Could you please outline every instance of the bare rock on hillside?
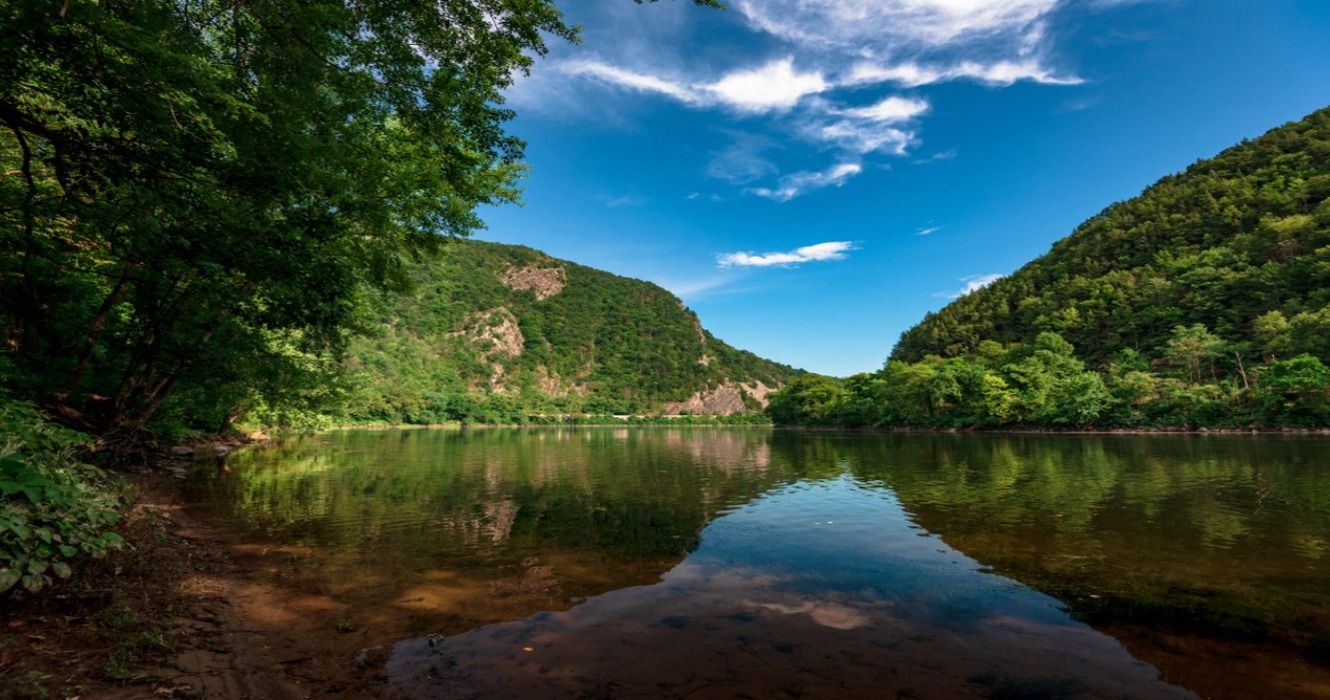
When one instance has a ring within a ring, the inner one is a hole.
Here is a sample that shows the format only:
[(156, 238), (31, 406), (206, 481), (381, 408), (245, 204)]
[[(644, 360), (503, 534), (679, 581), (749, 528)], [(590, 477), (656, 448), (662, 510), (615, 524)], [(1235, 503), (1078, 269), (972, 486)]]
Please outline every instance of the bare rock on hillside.
[(566, 283), (565, 269), (561, 266), (551, 267), (541, 267), (534, 264), (520, 266), (510, 265), (500, 276), (501, 281), (508, 287), (515, 290), (531, 290), (539, 301), (555, 295), (562, 291)]
[(751, 398), (764, 408), (767, 403), (767, 396), (776, 389), (768, 386), (759, 380), (754, 380), (751, 384), (728, 381), (710, 390), (698, 392), (684, 401), (667, 404), (663, 409), (664, 415), (732, 415), (746, 412), (748, 408), (744, 397)]

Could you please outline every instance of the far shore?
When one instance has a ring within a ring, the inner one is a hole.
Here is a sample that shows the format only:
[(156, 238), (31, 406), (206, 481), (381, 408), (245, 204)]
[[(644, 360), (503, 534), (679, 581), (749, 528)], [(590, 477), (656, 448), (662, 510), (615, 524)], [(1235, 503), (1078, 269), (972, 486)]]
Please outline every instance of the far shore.
[(1160, 427), (1156, 428), (1058, 428), (1050, 427), (952, 428), (884, 426), (855, 427), (831, 426), (773, 425), (776, 430), (828, 432), (923, 434), (1039, 435), (1073, 435), (1096, 436), (1126, 435), (1221, 436), (1253, 435), (1258, 436), (1330, 436), (1330, 427), (1316, 428), (1203, 428)]
[[(889, 426), (825, 426), (789, 425), (755, 422), (724, 422), (724, 416), (643, 417), (623, 420), (608, 421), (529, 423), (469, 423), (455, 422), (420, 424), (416, 423), (356, 423), (342, 424), (313, 431), (309, 434), (362, 430), (455, 430), (478, 429), (601, 428), (757, 428), (787, 431), (940, 435), (976, 434), (989, 435), (1179, 436), (1330, 436), (1330, 427), (1307, 428), (1285, 427), (1214, 428), (1148, 427), (1097, 428), (1052, 427), (950, 428)], [(265, 442), (274, 437), (297, 434), (289, 433), (256, 431), (246, 435), (246, 443)], [(201, 443), (227, 443), (225, 438), (204, 439)]]

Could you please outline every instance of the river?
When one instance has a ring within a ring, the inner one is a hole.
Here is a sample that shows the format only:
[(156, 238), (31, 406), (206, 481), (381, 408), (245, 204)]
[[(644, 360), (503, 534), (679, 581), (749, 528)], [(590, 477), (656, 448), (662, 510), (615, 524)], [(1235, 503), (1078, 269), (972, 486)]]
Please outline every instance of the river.
[(236, 453), (180, 486), (191, 513), (231, 528), (285, 589), (318, 600), (329, 630), (341, 624), (375, 630), (388, 690), (403, 697), (616, 697), (1043, 698), (1330, 697), (1330, 440), (1308, 437), (847, 434), (759, 429), (641, 427), (347, 431), (289, 440)]

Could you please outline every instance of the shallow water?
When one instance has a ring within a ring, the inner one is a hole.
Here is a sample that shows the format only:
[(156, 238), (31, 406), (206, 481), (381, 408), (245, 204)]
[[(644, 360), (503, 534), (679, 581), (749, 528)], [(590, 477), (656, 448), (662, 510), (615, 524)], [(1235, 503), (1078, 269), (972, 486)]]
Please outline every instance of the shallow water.
[(1316, 660), (1330, 646), (1330, 441), (1309, 438), (894, 435), (803, 433), (752, 429), (351, 430), (244, 451), (183, 489), (197, 514), (234, 526), (239, 541), (262, 554), (284, 586), (329, 600), (393, 635), (385, 673), (393, 689), (408, 697), (1174, 697), (1330, 697), (1330, 668)]

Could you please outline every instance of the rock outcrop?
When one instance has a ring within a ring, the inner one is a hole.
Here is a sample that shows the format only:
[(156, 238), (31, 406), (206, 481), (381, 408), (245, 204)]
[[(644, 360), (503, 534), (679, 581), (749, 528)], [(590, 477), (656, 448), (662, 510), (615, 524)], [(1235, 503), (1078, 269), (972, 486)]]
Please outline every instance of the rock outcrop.
[(760, 407), (765, 407), (770, 393), (775, 391), (776, 387), (770, 387), (759, 380), (754, 380), (751, 384), (728, 381), (707, 391), (700, 391), (683, 401), (666, 404), (661, 412), (665, 415), (703, 415), (720, 416), (744, 413), (749, 410), (746, 398), (755, 401)]
[(501, 281), (508, 287), (515, 290), (528, 290), (533, 292), (538, 300), (543, 300), (559, 293), (564, 289), (566, 282), (566, 274), (562, 266), (548, 267), (542, 267), (532, 264), (521, 266), (509, 266), (500, 276)]

